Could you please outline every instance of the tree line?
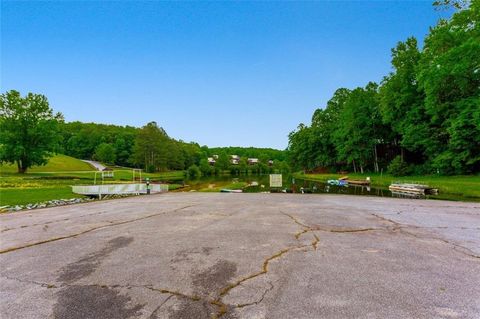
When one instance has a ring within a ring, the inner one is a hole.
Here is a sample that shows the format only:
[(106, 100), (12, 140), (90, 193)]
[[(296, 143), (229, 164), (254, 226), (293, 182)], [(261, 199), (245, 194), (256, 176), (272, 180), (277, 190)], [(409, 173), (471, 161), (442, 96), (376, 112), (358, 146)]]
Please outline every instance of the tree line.
[[(124, 126), (76, 122), (65, 123), (62, 113), (54, 113), (44, 95), (29, 93), (23, 98), (18, 91), (12, 90), (0, 95), (0, 162), (17, 164), (19, 173), (25, 173), (30, 166), (46, 164), (49, 157), (55, 153), (59, 153), (82, 159), (99, 161), (111, 165), (144, 169), (149, 172), (176, 170), (187, 170), (194, 175), (206, 175), (219, 174), (229, 170), (232, 174), (251, 173), (265, 173), (274, 168), (265, 166), (268, 159), (276, 160), (275, 168), (286, 170), (285, 151), (269, 149), (232, 147), (211, 149), (194, 142), (188, 143), (171, 137), (155, 122), (148, 123), (142, 127)], [(227, 158), (234, 153), (238, 155), (266, 159), (263, 163), (246, 168), (242, 160), (241, 165), (233, 167)], [(214, 167), (209, 165), (207, 158), (218, 154), (221, 162)]]
[[(238, 147), (218, 147), (214, 148), (206, 148), (205, 150), (209, 157), (216, 157), (214, 165), (210, 164), (206, 158), (202, 158), (198, 166), (198, 172), (194, 168), (188, 171), (193, 175), (200, 174), (204, 176), (217, 175), (224, 173), (226, 171), (233, 175), (260, 174), (268, 174), (276, 172), (281, 172), (285, 173), (290, 171), (287, 160), (287, 156), (285, 150), (278, 150), (270, 148)], [(256, 158), (259, 162), (252, 164), (247, 162), (248, 158)], [(231, 157), (233, 154), (239, 157), (238, 163), (234, 164)], [(271, 165), (268, 161), (272, 161)]]
[[(418, 41), (413, 36), (400, 42), (392, 50), (392, 72), (383, 78), (380, 84), (370, 82), (366, 86), (352, 89), (338, 88), (324, 108), (315, 110), (310, 125), (301, 124), (289, 136), (288, 152), (291, 164), (296, 169), (310, 170), (323, 169), (332, 171), (347, 170), (358, 172), (370, 171), (377, 172), (387, 170), (396, 175), (441, 173), (439, 174), (472, 174), (480, 171), (480, 1), (454, 2), (455, 12), (449, 20), (441, 19), (429, 32), (424, 41), (423, 48), (419, 48)], [(437, 6), (453, 4), (449, 1), (442, 1)]]
[(63, 143), (58, 152), (77, 158), (97, 160), (104, 163), (127, 167), (135, 167), (142, 168), (150, 172), (170, 170), (182, 170), (191, 165), (199, 162), (202, 155), (200, 145), (193, 143), (186, 143), (169, 137), (163, 128), (159, 127), (156, 122), (151, 122), (140, 128), (129, 126), (123, 126), (92, 123), (72, 122), (59, 124)]

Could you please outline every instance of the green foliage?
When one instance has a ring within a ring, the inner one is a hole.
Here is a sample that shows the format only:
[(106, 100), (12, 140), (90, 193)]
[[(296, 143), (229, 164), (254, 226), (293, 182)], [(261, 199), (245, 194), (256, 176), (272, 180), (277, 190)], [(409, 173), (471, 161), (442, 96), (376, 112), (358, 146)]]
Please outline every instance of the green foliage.
[(402, 161), (402, 160), (401, 156), (398, 156), (393, 159), (388, 167), (388, 173), (394, 176), (404, 176), (408, 175), (412, 172), (410, 167), (406, 162)]
[(63, 143), (63, 148), (62, 152), (70, 156), (83, 159), (94, 159), (95, 151), (98, 146), (103, 143), (111, 144), (115, 149), (115, 164), (121, 166), (128, 166), (132, 163), (129, 162), (136, 135), (139, 129), (134, 127), (110, 125), (91, 123), (72, 122), (62, 124), (61, 128)]
[[(48, 162), (44, 165), (38, 166), (33, 166), (27, 170), (31, 173), (44, 172), (56, 172), (79, 171), (92, 171), (93, 169), (89, 164), (80, 160), (64, 155), (59, 154), (55, 154), (48, 158)], [(12, 164), (4, 164), (0, 166), (0, 170), (1, 174), (11, 174), (17, 172), (18, 168)]]
[(194, 164), (188, 168), (187, 173), (190, 178), (197, 178), (201, 176), (201, 172), (198, 166)]
[(156, 166), (153, 164), (148, 164), (145, 169), (147, 173), (154, 173), (156, 170)]
[(412, 151), (423, 150), (423, 141), (428, 139), (428, 132), (426, 131), (424, 123), (428, 122), (428, 118), (425, 114), (423, 103), (424, 96), (423, 91), (419, 90), (416, 78), (416, 69), (421, 56), (417, 46), (417, 40), (412, 37), (403, 42), (399, 42), (396, 47), (392, 51), (392, 65), (395, 71), (388, 76), (385, 77), (379, 90), (379, 106), (383, 121), (387, 125), (389, 125), (393, 134), (394, 142), (398, 141), (401, 146)]
[(199, 167), (202, 176), (209, 176), (213, 174), (214, 172), (214, 168), (209, 164), (207, 158), (206, 160), (205, 158), (200, 160)]
[[(279, 150), (268, 148), (242, 147), (223, 147), (209, 148), (205, 146), (201, 148), (207, 156), (210, 157), (217, 155), (218, 157), (214, 166), (210, 166), (210, 172), (206, 160), (202, 165), (203, 159), (200, 164), (200, 169), (204, 175), (214, 174), (217, 175), (228, 172), (233, 175), (254, 174), (266, 174), (271, 173), (280, 168), (285, 172), (289, 171), (288, 165), (286, 162), (286, 151)], [(251, 165), (247, 163), (247, 158), (256, 158), (260, 160), (258, 164)], [(236, 155), (240, 157), (238, 164), (233, 164), (232, 161), (231, 155)], [(269, 160), (273, 160), (273, 167), (268, 164)]]
[(282, 150), (278, 150), (270, 148), (243, 147), (226, 147), (206, 148), (205, 146), (205, 150), (208, 155), (218, 155), (222, 154), (231, 155), (237, 155), (241, 158), (258, 158), (260, 159), (282, 161), (286, 160), (286, 152)]
[[(448, 199), (472, 201), (470, 200), (480, 201), (480, 175), (442, 176), (437, 174), (433, 175), (427, 175), (425, 174), (402, 177), (396, 177), (386, 174), (370, 173), (367, 175), (371, 177), (371, 187), (387, 188), (393, 182), (410, 182), (414, 181), (422, 184), (426, 184), (440, 190), (439, 196), (434, 197), (438, 199)], [(337, 179), (341, 177), (341, 174), (294, 174), (294, 177), (298, 179), (302, 179), (325, 182), (330, 179)], [(363, 179), (367, 176), (364, 174), (349, 174), (349, 177), (353, 179)]]
[[(153, 165), (153, 170), (181, 170), (193, 164), (198, 164), (203, 155), (199, 145), (195, 143), (187, 143), (170, 138), (161, 127), (153, 128), (153, 122), (148, 124), (142, 128), (137, 128), (129, 126), (121, 126), (90, 123), (73, 122), (63, 124), (61, 128), (63, 141), (63, 151), (68, 155), (84, 159), (96, 159), (95, 153), (98, 146), (104, 143), (112, 145), (114, 149), (115, 157), (111, 164), (115, 164), (119, 166), (128, 167), (132, 166), (147, 169), (149, 165)], [(148, 152), (148, 143), (154, 146), (151, 151), (157, 154), (154, 162), (145, 164), (150, 161), (143, 152)], [(146, 138), (145, 143), (140, 139)]]
[[(392, 51), (392, 72), (384, 78), (379, 88), (371, 82), (364, 88), (356, 88), (351, 91), (344, 89), (337, 90), (324, 109), (315, 110), (310, 127), (302, 124), (290, 134), (288, 151), (290, 162), (294, 168), (308, 170), (320, 167), (342, 170), (366, 170), (378, 172), (398, 154), (405, 165), (414, 164), (413, 171), (439, 172), (443, 174), (458, 174), (480, 172), (480, 1), (453, 1), (441, 0), (434, 5), (461, 8), (450, 20), (440, 20), (436, 26), (431, 28), (422, 49), (418, 48), (417, 40), (412, 37), (398, 44)], [(398, 159), (392, 162), (395, 169)]]
[(169, 139), (165, 131), (154, 122), (150, 122), (139, 130), (136, 136), (134, 147), (133, 146), (132, 162), (138, 166), (142, 166), (146, 169), (149, 167), (155, 167), (155, 171), (162, 170), (166, 170), (167, 166), (168, 143)]
[(226, 170), (229, 168), (230, 164), (230, 156), (226, 154), (228, 153), (223, 152), (219, 154), (218, 153), (218, 158), (216, 161), (215, 165), (218, 169), (222, 170)]
[(17, 165), (19, 173), (25, 173), (27, 169), (35, 165), (42, 165), (46, 164), (49, 156), (58, 149), (60, 141), (58, 131), (58, 124), (63, 121), (63, 117), (60, 113), (54, 114), (45, 96), (31, 93), (22, 98), (19, 92), (13, 90), (5, 93), (0, 96), (0, 161)]
[(350, 93), (345, 101), (344, 106), (341, 113), (340, 112), (338, 127), (334, 135), (334, 139), (339, 159), (353, 164), (355, 171), (358, 167), (362, 173), (365, 166), (369, 165), (373, 165), (374, 170), (378, 171), (376, 155), (376, 145), (382, 142), (386, 133), (382, 123), (378, 105), (377, 86), (375, 83), (370, 83), (364, 88), (357, 88)]
[(104, 163), (111, 164), (115, 163), (116, 155), (116, 150), (113, 145), (106, 143), (102, 143), (96, 147), (94, 157), (97, 160)]

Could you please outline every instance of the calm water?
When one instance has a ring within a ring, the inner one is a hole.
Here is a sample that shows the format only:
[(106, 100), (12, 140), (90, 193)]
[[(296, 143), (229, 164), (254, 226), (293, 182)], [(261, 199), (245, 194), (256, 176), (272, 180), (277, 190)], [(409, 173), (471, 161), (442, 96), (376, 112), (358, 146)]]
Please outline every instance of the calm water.
[[(311, 181), (294, 178), (290, 176), (283, 175), (283, 185), (282, 189), (274, 189), (271, 191), (286, 191), (290, 193), (303, 193), (326, 194), (343, 194), (365, 196), (392, 197), (415, 198), (403, 195), (393, 194), (388, 188), (382, 188), (352, 185), (348, 186), (332, 186), (322, 182)], [(249, 186), (243, 188), (243, 192), (270, 192), (269, 181), (269, 175), (233, 176), (227, 175), (223, 176), (204, 177), (196, 179), (181, 181), (187, 186), (177, 191), (196, 191), (208, 189), (215, 190), (222, 188), (227, 188), (232, 187), (232, 184), (239, 182), (246, 182)], [(431, 195), (420, 197), (420, 199), (426, 199), (469, 200), (461, 196), (449, 195), (442, 194), (440, 189), (440, 195)]]

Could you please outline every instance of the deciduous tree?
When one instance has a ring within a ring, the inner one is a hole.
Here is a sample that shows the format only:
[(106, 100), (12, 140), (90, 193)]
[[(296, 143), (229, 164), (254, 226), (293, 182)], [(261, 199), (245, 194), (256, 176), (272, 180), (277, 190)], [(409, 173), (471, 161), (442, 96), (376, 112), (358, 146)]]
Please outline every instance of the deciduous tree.
[(18, 91), (11, 90), (5, 93), (0, 96), (0, 161), (10, 163), (16, 163), (18, 168), (18, 173), (25, 173), (27, 169), (34, 165), (42, 165), (46, 164), (49, 157), (52, 153), (58, 150), (60, 139), (58, 128), (59, 122), (63, 121), (63, 117), (61, 113), (54, 114), (50, 107), (47, 99), (44, 95), (29, 93), (23, 98)]

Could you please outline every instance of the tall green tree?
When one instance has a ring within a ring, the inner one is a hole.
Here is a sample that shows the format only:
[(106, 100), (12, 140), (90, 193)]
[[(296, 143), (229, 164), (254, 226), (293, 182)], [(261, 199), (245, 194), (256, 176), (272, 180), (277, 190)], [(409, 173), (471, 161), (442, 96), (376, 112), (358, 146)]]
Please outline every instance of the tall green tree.
[(99, 161), (105, 163), (110, 164), (114, 164), (116, 159), (116, 151), (113, 145), (106, 143), (102, 143), (97, 146), (95, 151), (94, 158)]
[(296, 169), (306, 170), (315, 166), (314, 158), (316, 153), (314, 149), (311, 148), (312, 131), (310, 127), (302, 123), (298, 125), (296, 130), (289, 133), (288, 155), (291, 166)]
[(312, 135), (311, 140), (313, 144), (312, 147), (316, 152), (315, 160), (316, 166), (328, 167), (336, 165), (338, 160), (338, 156), (335, 144), (334, 135), (340, 124), (340, 118), (345, 104), (351, 92), (349, 89), (341, 88), (336, 90), (332, 98), (328, 101), (325, 109), (317, 109), (314, 113), (312, 119)]
[(134, 147), (133, 146), (132, 162), (137, 165), (142, 166), (148, 171), (166, 170), (167, 168), (168, 148), (170, 141), (168, 136), (165, 131), (154, 122), (151, 122), (141, 128), (136, 137)]
[(0, 96), (0, 162), (13, 163), (17, 165), (19, 173), (25, 173), (27, 169), (34, 165), (42, 165), (46, 164), (50, 155), (58, 149), (60, 140), (58, 128), (59, 122), (63, 121), (63, 117), (61, 113), (54, 114), (50, 107), (47, 99), (44, 95), (29, 93), (23, 98), (18, 91), (11, 90), (5, 93)]
[(357, 88), (351, 92), (345, 102), (343, 110), (339, 118), (339, 125), (334, 137), (336, 147), (340, 160), (344, 160), (353, 165), (354, 171), (358, 170), (363, 173), (364, 169), (369, 165), (376, 171), (379, 171), (377, 145), (384, 143), (385, 129), (383, 125), (378, 105), (378, 101), (377, 84), (371, 82), (364, 88)]
[(418, 86), (418, 82), (416, 78), (416, 71), (421, 55), (417, 45), (417, 41), (414, 37), (410, 37), (404, 42), (399, 42), (396, 47), (392, 50), (392, 66), (394, 70), (392, 73), (384, 78), (379, 89), (379, 104), (382, 117), (384, 123), (390, 126), (393, 134), (393, 143), (400, 147), (401, 159), (404, 160), (404, 149), (423, 154), (425, 139), (429, 139), (428, 126), (427, 124), (429, 119), (425, 112), (424, 105), (424, 93)]
[(218, 153), (218, 159), (216, 160), (215, 167), (221, 170), (227, 170), (230, 166), (230, 157), (227, 153), (223, 152), (222, 151), (219, 155)]
[[(441, 20), (431, 29), (425, 40), (423, 48), (419, 50), (416, 38), (409, 38), (392, 49), (392, 72), (384, 78), (379, 89), (373, 83), (342, 95), (344, 103), (334, 103), (323, 109), (315, 110), (310, 127), (302, 124), (289, 135), (289, 156), (295, 168), (304, 168), (335, 165), (329, 159), (335, 158), (336, 163), (345, 161), (356, 170), (372, 169), (376, 171), (401, 154), (393, 164), (411, 168), (418, 173), (432, 173), (433, 169), (443, 174), (477, 173), (480, 169), (480, 1), (440, 0), (435, 2), (437, 8), (457, 9), (450, 20)], [(408, 163), (402, 161), (404, 152)], [(333, 98), (329, 103), (338, 100)]]
[(476, 121), (476, 115), (480, 102), (480, 1), (471, 1), (469, 7), (455, 13), (450, 20), (441, 20), (430, 32), (426, 39), (418, 69), (418, 77), (419, 86), (425, 91), (425, 109), (430, 118), (429, 127), (430, 138), (425, 142), (426, 152), (433, 165), (443, 173), (459, 173), (477, 171), (480, 167), (480, 155), (478, 151), (478, 140), (466, 138), (464, 130), (468, 130), (471, 136), (478, 136), (480, 131), (480, 122)]

